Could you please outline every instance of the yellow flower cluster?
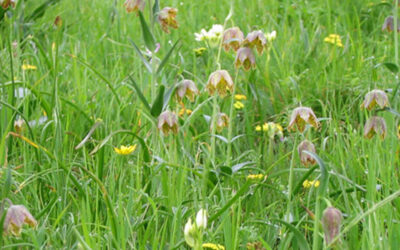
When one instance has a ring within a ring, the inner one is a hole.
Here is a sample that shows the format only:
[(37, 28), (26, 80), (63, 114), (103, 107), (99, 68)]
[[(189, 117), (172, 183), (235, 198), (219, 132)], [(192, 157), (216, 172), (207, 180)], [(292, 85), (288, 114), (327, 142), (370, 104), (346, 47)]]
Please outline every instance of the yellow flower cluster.
[(244, 95), (240, 94), (236, 94), (234, 97), (236, 101), (233, 105), (234, 105), (234, 108), (238, 110), (243, 109), (245, 105), (240, 101), (245, 100), (247, 100), (247, 97)]
[(263, 132), (268, 132), (269, 136), (272, 138), (276, 135), (278, 135), (281, 139), (283, 136), (283, 129), (281, 125), (277, 123), (271, 122), (267, 122), (269, 123), (265, 123), (262, 125), (257, 125), (254, 129), (258, 132), (262, 131)]
[(22, 70), (26, 71), (27, 70), (35, 70), (38, 68), (36, 66), (27, 64), (24, 64), (21, 66)]
[(323, 42), (329, 43), (335, 45), (339, 47), (344, 47), (341, 40), (340, 36), (337, 34), (331, 34), (323, 40), (325, 41)]
[(319, 180), (308, 181), (310, 180), (305, 180), (303, 183), (303, 187), (306, 188), (311, 188), (313, 186), (317, 188), (318, 186), (319, 188), (320, 182)]

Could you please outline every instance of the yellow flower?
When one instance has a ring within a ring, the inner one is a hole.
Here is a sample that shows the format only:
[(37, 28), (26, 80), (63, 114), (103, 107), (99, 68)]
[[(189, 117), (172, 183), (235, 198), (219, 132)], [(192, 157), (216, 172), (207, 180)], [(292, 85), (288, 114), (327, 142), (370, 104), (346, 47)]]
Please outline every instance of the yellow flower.
[(235, 100), (239, 101), (243, 100), (247, 100), (247, 97), (245, 95), (241, 94), (237, 94), (234, 96)]
[(234, 103), (235, 110), (236, 109), (243, 109), (244, 108), (244, 104), (242, 102), (238, 101)]
[(225, 247), (223, 245), (211, 243), (204, 243), (203, 245), (202, 243), (202, 248), (205, 249), (220, 250), (225, 250)]
[(137, 146), (136, 144), (132, 146), (123, 146), (123, 145), (119, 148), (115, 147), (114, 150), (117, 154), (122, 155), (128, 155), (134, 152)]
[(340, 36), (337, 34), (331, 34), (323, 40), (325, 41), (323, 42), (330, 43), (339, 47), (344, 47), (341, 40)]
[(197, 57), (202, 55), (206, 50), (206, 48), (204, 47), (201, 47), (193, 49), (194, 52)]
[(262, 126), (258, 125), (256, 126), (255, 130), (258, 131), (265, 131), (263, 132), (268, 131), (269, 127), (269, 124), (268, 123), (264, 123)]
[(26, 70), (35, 70), (38, 68), (36, 66), (27, 64), (23, 64), (21, 68), (25, 71)]
[(248, 180), (257, 181), (262, 180), (267, 178), (267, 176), (262, 174), (251, 174), (249, 175), (248, 175), (246, 179)]
[(320, 182), (319, 180), (308, 181), (310, 180), (305, 180), (303, 183), (303, 187), (306, 188), (311, 188), (313, 186), (317, 188), (318, 186), (319, 188)]
[(183, 108), (181, 109), (180, 110), (178, 114), (181, 118), (186, 112), (187, 115), (191, 115), (192, 114), (192, 110)]

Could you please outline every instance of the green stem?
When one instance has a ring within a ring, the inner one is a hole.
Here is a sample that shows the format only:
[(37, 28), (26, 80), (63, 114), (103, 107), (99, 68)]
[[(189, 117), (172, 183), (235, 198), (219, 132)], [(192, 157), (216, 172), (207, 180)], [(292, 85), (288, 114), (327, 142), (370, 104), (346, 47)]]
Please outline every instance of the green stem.
[(238, 70), (236, 70), (233, 88), (231, 99), (230, 109), (229, 116), (230, 122), (229, 120), (228, 129), (228, 138), (227, 159), (227, 166), (229, 167), (231, 166), (232, 148), (232, 129), (233, 123), (234, 117), (233, 119), (234, 107), (235, 97), (237, 81), (238, 74)]

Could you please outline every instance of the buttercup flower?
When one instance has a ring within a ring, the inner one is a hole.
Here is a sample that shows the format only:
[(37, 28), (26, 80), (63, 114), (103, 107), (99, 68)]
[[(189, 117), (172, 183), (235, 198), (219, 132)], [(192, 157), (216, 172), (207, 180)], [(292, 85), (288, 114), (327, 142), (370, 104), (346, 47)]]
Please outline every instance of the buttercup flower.
[(382, 117), (372, 116), (372, 117), (368, 119), (364, 127), (364, 137), (369, 139), (373, 137), (376, 134), (380, 136), (382, 140), (385, 138), (387, 129), (386, 127), (386, 123), (384, 119)]
[(274, 138), (275, 135), (278, 135), (281, 139), (283, 136), (283, 129), (281, 125), (273, 122), (267, 122), (262, 125), (263, 126), (257, 125), (255, 128), (256, 131), (261, 132), (259, 131), (268, 132), (270, 138)]
[(164, 135), (168, 135), (171, 130), (174, 134), (177, 134), (178, 130), (178, 120), (176, 114), (170, 111), (163, 111), (165, 112), (161, 113), (158, 119), (158, 128), (162, 131)]
[(223, 38), (223, 46), (225, 51), (230, 51), (228, 50), (233, 49), (235, 51), (237, 51), (240, 47), (241, 43), (243, 42), (244, 38), (243, 32), (237, 27), (232, 27), (234, 28), (230, 28), (224, 31)]
[(377, 105), (381, 108), (388, 107), (389, 105), (389, 100), (385, 92), (381, 90), (376, 89), (371, 91), (366, 94), (363, 102), (361, 106), (361, 108), (365, 108), (368, 110), (369, 110), (373, 109), (375, 105)]
[(136, 150), (137, 145), (136, 144), (132, 146), (125, 146), (123, 145), (119, 148), (115, 147), (114, 150), (117, 154), (122, 155), (128, 155), (132, 153)]
[(212, 47), (216, 47), (218, 44), (222, 36), (223, 30), (223, 26), (219, 24), (214, 24), (210, 30), (208, 31), (207, 31), (204, 29), (201, 30), (200, 33), (195, 33), (195, 40), (198, 41), (207, 41), (210, 46)]
[(305, 125), (308, 124), (312, 126), (317, 129), (318, 127), (319, 129), (320, 124), (311, 108), (305, 107), (298, 107), (293, 110), (290, 121), (288, 127), (288, 131), (293, 130), (295, 124), (300, 132), (303, 132), (305, 128)]
[(223, 128), (228, 126), (229, 122), (229, 117), (224, 113), (219, 113), (217, 114), (216, 125), (215, 123), (216, 127), (216, 131), (219, 132), (220, 132), (224, 129)]
[(329, 43), (335, 45), (339, 47), (343, 47), (343, 46), (340, 36), (337, 34), (331, 34), (323, 40), (325, 41), (323, 42)]
[(161, 10), (158, 14), (158, 20), (161, 25), (163, 31), (170, 34), (169, 27), (176, 29), (179, 27), (179, 26), (176, 20), (176, 16), (178, 11), (176, 8), (166, 7), (165, 8)]
[(313, 186), (317, 188), (318, 186), (319, 188), (320, 182), (319, 180), (308, 181), (310, 180), (305, 180), (303, 183), (303, 187), (306, 188), (311, 188)]
[(34, 65), (24, 64), (21, 66), (22, 70), (26, 71), (27, 70), (35, 70), (38, 68)]
[(234, 96), (235, 100), (239, 101), (243, 100), (247, 100), (247, 97), (245, 95), (239, 94), (237, 94)]
[(267, 41), (264, 34), (261, 30), (257, 30), (259, 31), (254, 31), (248, 34), (246, 38), (243, 43), (243, 46), (246, 47), (252, 48), (255, 47), (260, 55), (262, 53), (264, 49), (267, 45)]
[(126, 0), (124, 4), (125, 8), (128, 13), (133, 12), (143, 11), (144, 8), (146, 3), (145, 0)]
[(206, 87), (210, 94), (211, 95), (213, 95), (216, 90), (221, 97), (222, 97), (226, 96), (227, 90), (232, 91), (233, 91), (233, 84), (234, 84), (232, 79), (228, 72), (225, 70), (217, 70), (210, 75)]
[(207, 226), (207, 211), (204, 209), (200, 209), (196, 215), (196, 226), (200, 229), (202, 230), (206, 228)]
[(262, 174), (251, 174), (247, 176), (246, 179), (249, 180), (254, 181), (258, 181), (263, 180), (267, 178), (267, 176)]
[(180, 110), (178, 114), (180, 118), (181, 117), (185, 115), (186, 113), (186, 115), (190, 115), (192, 114), (192, 110), (184, 108), (180, 109)]
[(195, 84), (192, 80), (183, 80), (178, 86), (176, 92), (177, 99), (180, 101), (186, 96), (192, 103), (194, 100), (195, 95), (198, 95), (199, 92)]
[(324, 230), (325, 240), (327, 245), (331, 244), (334, 238), (338, 236), (340, 232), (340, 226), (342, 218), (342, 214), (341, 211), (333, 207), (329, 207), (324, 210), (322, 218), (322, 222)]
[(196, 240), (196, 234), (197, 232), (195, 224), (193, 223), (192, 222), (191, 218), (189, 218), (189, 219), (185, 225), (184, 230), (184, 237), (186, 242), (190, 247), (194, 247)]
[(298, 153), (300, 157), (301, 163), (306, 166), (310, 165), (314, 165), (316, 162), (316, 161), (313, 157), (303, 151), (313, 152), (311, 153), (316, 153), (315, 147), (313, 143), (307, 140), (303, 140), (299, 145), (297, 149), (298, 149)]
[(19, 236), (21, 232), (21, 229), (25, 223), (32, 227), (36, 227), (37, 223), (35, 219), (27, 209), (25, 206), (21, 205), (11, 205), (8, 209), (5, 218), (3, 226), (3, 232), (6, 234), (11, 233), (16, 236)]
[(202, 248), (204, 249), (219, 250), (225, 250), (225, 247), (223, 245), (211, 243), (204, 243), (203, 245), (202, 243)]
[[(384, 22), (382, 26), (382, 31), (383, 31), (387, 30), (385, 31), (392, 32), (394, 29), (394, 18), (393, 16), (390, 16), (386, 17)], [(400, 21), (398, 18), (398, 21), (397, 32), (400, 32)]]
[(252, 49), (245, 47), (238, 49), (235, 61), (235, 67), (238, 68), (241, 66), (247, 71), (251, 69), (249, 68), (255, 68), (255, 56), (252, 50)]
[(244, 108), (244, 104), (242, 102), (238, 101), (237, 101), (233, 104), (234, 106), (234, 108), (239, 110)]

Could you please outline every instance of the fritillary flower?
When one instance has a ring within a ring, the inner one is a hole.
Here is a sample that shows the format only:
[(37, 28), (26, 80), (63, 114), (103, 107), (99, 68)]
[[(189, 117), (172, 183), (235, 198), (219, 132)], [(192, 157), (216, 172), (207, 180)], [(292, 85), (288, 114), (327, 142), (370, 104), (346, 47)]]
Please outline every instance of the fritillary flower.
[(176, 8), (166, 7), (165, 8), (161, 10), (158, 14), (158, 20), (160, 24), (163, 31), (170, 34), (169, 27), (176, 29), (180, 26), (176, 20), (176, 16), (178, 11)]
[(242, 41), (243, 43), (244, 37), (243, 32), (237, 27), (232, 27), (234, 28), (230, 28), (224, 31), (223, 38), (223, 46), (225, 51), (229, 51), (231, 49), (235, 51), (236, 51), (240, 48)]
[(320, 124), (317, 118), (311, 108), (307, 107), (298, 107), (293, 110), (290, 121), (288, 127), (288, 131), (293, 130), (296, 124), (297, 128), (300, 132), (303, 132), (305, 128), (306, 124), (308, 124), (315, 128), (319, 128)]
[(306, 166), (310, 165), (314, 165), (316, 162), (316, 160), (310, 155), (304, 152), (305, 151), (316, 153), (315, 147), (313, 143), (307, 140), (305, 140), (301, 142), (298, 147), (298, 153), (300, 157), (301, 163)]
[(212, 95), (213, 95), (216, 90), (221, 97), (227, 96), (226, 95), (228, 90), (232, 92), (233, 90), (233, 86), (234, 84), (232, 79), (228, 72), (225, 70), (217, 70), (210, 75), (206, 87), (211, 96)]
[(245, 47), (238, 49), (237, 54), (235, 60), (235, 67), (238, 68), (241, 66), (247, 71), (251, 69), (249, 68), (255, 68), (255, 56), (252, 49)]
[(364, 128), (364, 137), (369, 139), (373, 137), (376, 134), (380, 136), (382, 140), (385, 138), (387, 129), (385, 120), (381, 117), (373, 116), (367, 120), (365, 125)]
[(389, 100), (385, 92), (381, 90), (376, 89), (371, 91), (366, 94), (363, 102), (361, 106), (361, 108), (367, 108), (365, 109), (370, 110), (372, 109), (377, 105), (382, 109), (389, 106)]

